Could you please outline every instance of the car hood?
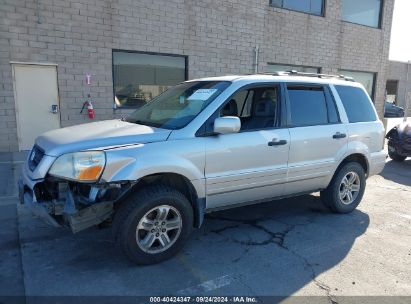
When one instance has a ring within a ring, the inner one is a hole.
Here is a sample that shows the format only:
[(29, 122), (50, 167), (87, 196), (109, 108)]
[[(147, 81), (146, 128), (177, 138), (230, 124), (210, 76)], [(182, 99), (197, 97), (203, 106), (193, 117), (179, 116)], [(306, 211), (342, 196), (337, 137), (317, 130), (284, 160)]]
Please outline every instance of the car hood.
[(66, 153), (92, 149), (102, 149), (117, 146), (152, 142), (165, 141), (172, 131), (169, 130), (131, 123), (119, 120), (109, 120), (83, 124), (49, 131), (39, 136), (36, 140), (36, 144), (44, 150), (45, 154), (52, 156), (58, 156)]

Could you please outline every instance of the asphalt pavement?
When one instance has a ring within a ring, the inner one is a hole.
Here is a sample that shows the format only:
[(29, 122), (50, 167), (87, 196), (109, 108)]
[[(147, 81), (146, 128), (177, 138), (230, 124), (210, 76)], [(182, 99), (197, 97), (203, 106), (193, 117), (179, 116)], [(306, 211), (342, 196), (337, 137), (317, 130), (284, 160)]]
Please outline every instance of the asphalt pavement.
[(207, 295), (278, 296), (286, 298), (290, 296), (318, 296), (327, 303), (335, 303), (340, 296), (411, 296), (411, 158), (401, 164), (387, 160), (385, 169), (380, 175), (369, 178), (363, 200), (357, 210), (347, 215), (331, 214), (322, 204), (317, 194), (309, 195), (208, 214), (201, 229), (195, 231), (184, 249), (174, 258), (160, 264), (148, 266), (136, 266), (130, 263), (112, 243), (110, 229), (92, 228), (74, 235), (66, 229), (49, 227), (34, 217), (17, 202), (15, 183), (22, 161), (19, 157), (7, 159), (0, 159), (0, 218), (1, 222), (0, 239), (0, 297), (5, 302), (12, 299), (4, 296), (29, 296), (20, 300), (27, 303), (34, 300), (30, 296), (99, 296)]

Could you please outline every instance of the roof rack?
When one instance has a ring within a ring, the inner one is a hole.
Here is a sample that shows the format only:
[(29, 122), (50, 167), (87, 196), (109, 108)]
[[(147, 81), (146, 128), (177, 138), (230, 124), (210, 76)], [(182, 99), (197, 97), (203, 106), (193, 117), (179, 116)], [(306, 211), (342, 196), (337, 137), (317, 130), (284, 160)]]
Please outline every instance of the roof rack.
[(334, 78), (341, 79), (347, 81), (355, 82), (354, 78), (342, 75), (335, 75), (327, 74), (313, 73), (299, 72), (295, 70), (292, 70), (288, 71), (281, 71), (270, 73), (261, 73), (266, 75), (281, 76), (303, 76), (307, 77), (326, 78)]

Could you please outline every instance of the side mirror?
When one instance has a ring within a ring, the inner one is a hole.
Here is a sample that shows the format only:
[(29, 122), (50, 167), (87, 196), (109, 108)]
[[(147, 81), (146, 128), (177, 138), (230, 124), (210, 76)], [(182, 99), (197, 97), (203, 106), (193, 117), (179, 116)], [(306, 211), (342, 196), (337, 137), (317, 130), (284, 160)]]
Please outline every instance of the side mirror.
[(214, 133), (219, 134), (224, 134), (237, 133), (240, 131), (241, 127), (241, 122), (239, 118), (234, 116), (223, 116), (225, 117), (220, 117), (214, 120)]

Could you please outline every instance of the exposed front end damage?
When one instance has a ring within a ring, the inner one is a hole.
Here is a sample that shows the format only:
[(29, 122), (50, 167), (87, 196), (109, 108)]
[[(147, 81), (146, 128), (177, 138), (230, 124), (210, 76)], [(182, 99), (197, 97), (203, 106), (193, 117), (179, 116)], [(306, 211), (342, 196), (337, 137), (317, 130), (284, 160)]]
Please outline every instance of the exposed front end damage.
[(51, 177), (35, 182), (31, 189), (23, 180), (24, 176), (19, 182), (20, 201), (30, 209), (32, 213), (54, 227), (63, 226), (69, 227), (75, 233), (90, 227), (110, 220), (114, 212), (114, 204), (122, 198), (133, 185), (131, 182), (123, 182), (100, 184), (90, 184), (61, 180)]
[(119, 120), (107, 120), (52, 130), (41, 135), (37, 138), (22, 170), (19, 186), (20, 200), (36, 215), (54, 226), (69, 226), (74, 233), (111, 219), (119, 201), (137, 182), (138, 178), (129, 173), (135, 171), (138, 151), (146, 143), (152, 143), (166, 141), (172, 130), (151, 127)]
[(392, 151), (401, 156), (406, 157), (411, 156), (411, 124), (406, 122), (395, 127), (388, 132), (386, 136), (388, 140), (388, 149)]

